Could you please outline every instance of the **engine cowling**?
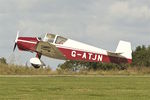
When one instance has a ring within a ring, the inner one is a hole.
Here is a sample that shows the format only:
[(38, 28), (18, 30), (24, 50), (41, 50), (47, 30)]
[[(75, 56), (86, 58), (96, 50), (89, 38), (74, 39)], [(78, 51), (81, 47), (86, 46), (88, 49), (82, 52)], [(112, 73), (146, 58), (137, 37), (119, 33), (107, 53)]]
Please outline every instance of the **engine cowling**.
[(38, 58), (31, 58), (30, 61), (31, 65), (35, 68), (40, 68), (41, 66), (45, 66), (45, 64)]

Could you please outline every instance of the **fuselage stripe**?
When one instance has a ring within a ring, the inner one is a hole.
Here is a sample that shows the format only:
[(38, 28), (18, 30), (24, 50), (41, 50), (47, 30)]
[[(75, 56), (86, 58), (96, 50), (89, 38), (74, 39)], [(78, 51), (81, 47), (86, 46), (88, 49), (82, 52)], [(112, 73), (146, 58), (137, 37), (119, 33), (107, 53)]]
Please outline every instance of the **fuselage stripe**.
[(24, 40), (18, 40), (19, 42), (23, 42), (28, 43), (37, 44), (37, 42), (35, 42)]

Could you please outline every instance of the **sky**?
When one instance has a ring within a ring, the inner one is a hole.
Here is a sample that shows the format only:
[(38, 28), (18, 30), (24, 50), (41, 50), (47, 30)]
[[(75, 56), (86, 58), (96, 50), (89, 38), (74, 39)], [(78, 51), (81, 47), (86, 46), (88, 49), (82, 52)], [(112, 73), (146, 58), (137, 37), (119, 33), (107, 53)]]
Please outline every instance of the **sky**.
[[(25, 64), (28, 60), (36, 55), (34, 53), (18, 51), (17, 49), (13, 54), (13, 50), (14, 41), (16, 37), (16, 34), (19, 29), (20, 33), (19, 36), (30, 36), (32, 37), (39, 36), (48, 32), (61, 35), (65, 37), (73, 39), (82, 42), (98, 47), (111, 51), (115, 51), (118, 44), (119, 40), (123, 40), (128, 41), (132, 43), (132, 49), (134, 50), (137, 46), (142, 45), (146, 45), (146, 46), (150, 45), (150, 0), (0, 0), (0, 57), (5, 57), (8, 62), (19, 64)], [(42, 57), (42, 60), (54, 70), (57, 66), (57, 65), (63, 63), (64, 61), (52, 59), (46, 57)]]

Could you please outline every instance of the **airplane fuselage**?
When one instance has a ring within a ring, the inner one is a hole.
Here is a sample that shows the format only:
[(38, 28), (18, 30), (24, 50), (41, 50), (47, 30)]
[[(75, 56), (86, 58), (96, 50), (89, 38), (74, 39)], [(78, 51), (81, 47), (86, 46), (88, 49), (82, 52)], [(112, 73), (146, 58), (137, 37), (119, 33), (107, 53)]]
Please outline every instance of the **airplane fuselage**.
[(128, 58), (123, 55), (116, 53), (112, 53), (102, 49), (89, 45), (76, 41), (75, 41), (71, 39), (64, 39), (64, 42), (62, 43), (57, 42), (58, 37), (57, 35), (53, 38), (55, 39), (51, 42), (48, 42), (51, 40), (42, 40), (38, 38), (34, 37), (19, 37), (17, 41), (17, 45), (19, 49), (19, 50), (35, 52), (38, 54), (46, 56), (57, 59), (66, 60), (76, 60), (80, 61), (95, 62), (103, 62), (110, 63), (108, 62), (115, 63), (130, 63), (132, 62), (132, 58)]

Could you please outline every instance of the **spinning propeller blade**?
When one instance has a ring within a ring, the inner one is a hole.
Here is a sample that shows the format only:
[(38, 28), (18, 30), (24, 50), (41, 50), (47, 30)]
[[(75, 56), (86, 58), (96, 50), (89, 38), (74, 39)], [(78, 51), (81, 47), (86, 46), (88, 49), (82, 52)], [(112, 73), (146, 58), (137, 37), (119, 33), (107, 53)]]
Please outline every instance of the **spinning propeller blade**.
[(13, 52), (14, 52), (16, 48), (19, 35), (20, 32), (18, 30), (17, 35), (15, 40), (14, 49), (13, 47)]
[(15, 51), (17, 44), (16, 42), (13, 49), (13, 53)]

